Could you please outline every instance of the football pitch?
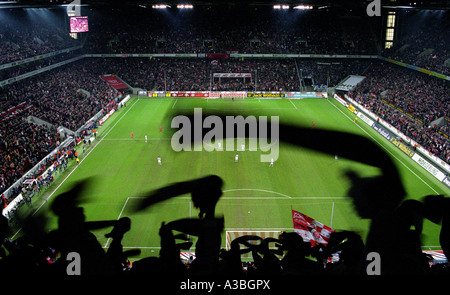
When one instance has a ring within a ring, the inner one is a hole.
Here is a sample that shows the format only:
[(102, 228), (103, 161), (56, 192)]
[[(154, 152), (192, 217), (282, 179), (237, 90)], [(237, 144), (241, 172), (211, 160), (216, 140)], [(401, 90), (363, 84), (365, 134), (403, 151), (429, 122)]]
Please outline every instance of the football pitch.
[[(379, 174), (379, 169), (342, 158), (335, 159), (334, 155), (323, 154), (313, 150), (295, 147), (280, 142), (278, 159), (271, 168), (268, 163), (260, 161), (261, 150), (251, 151), (237, 147), (237, 151), (187, 151), (175, 152), (171, 147), (170, 113), (175, 111), (186, 112), (199, 108), (210, 113), (217, 111), (238, 112), (243, 115), (266, 116), (279, 116), (280, 120), (304, 127), (311, 127), (314, 121), (316, 128), (349, 132), (369, 138), (381, 146), (395, 162), (406, 190), (408, 198), (417, 199), (430, 194), (448, 194), (448, 189), (406, 155), (361, 121), (353, 122), (355, 115), (331, 98), (308, 98), (299, 100), (250, 98), (230, 100), (190, 98), (146, 98), (132, 97), (125, 107), (118, 110), (99, 130), (97, 138), (84, 153), (79, 146), (80, 161), (78, 165), (72, 164), (66, 172), (62, 173), (46, 191), (33, 199), (32, 207), (23, 209), (48, 217), (48, 229), (56, 229), (57, 219), (48, 208), (55, 197), (71, 188), (77, 181), (90, 180), (82, 202), (87, 221), (116, 220), (125, 216), (131, 218), (131, 230), (125, 234), (122, 242), (124, 250), (141, 249), (141, 255), (131, 260), (159, 255), (160, 238), (158, 233), (162, 222), (168, 222), (184, 218), (197, 218), (199, 210), (192, 205), (190, 194), (182, 195), (159, 203), (140, 212), (133, 212), (132, 208), (149, 192), (177, 182), (191, 180), (213, 174), (220, 176), (224, 180), (223, 194), (216, 207), (216, 215), (225, 218), (222, 247), (226, 247), (226, 232), (268, 232), (293, 231), (291, 210), (299, 211), (336, 230), (353, 230), (365, 237), (368, 231), (369, 221), (360, 219), (346, 194), (351, 184), (342, 173), (350, 169), (357, 171), (361, 176), (374, 176)], [(439, 226), (425, 220), (422, 241), (425, 250), (439, 250)], [(103, 236), (112, 229), (106, 228), (93, 231), (102, 246), (107, 249), (111, 241)], [(239, 153), (239, 162), (235, 163), (235, 154)], [(162, 158), (162, 165), (158, 165), (157, 156)]]

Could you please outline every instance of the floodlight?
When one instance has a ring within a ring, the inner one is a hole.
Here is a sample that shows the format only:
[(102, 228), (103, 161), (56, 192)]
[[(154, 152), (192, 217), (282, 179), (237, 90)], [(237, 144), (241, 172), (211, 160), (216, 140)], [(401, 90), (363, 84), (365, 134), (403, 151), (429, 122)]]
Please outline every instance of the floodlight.
[(193, 9), (193, 5), (189, 4), (180, 4), (176, 6), (178, 7), (176, 8), (183, 9)]
[(169, 6), (165, 4), (155, 4), (157, 5), (152, 5), (152, 8), (157, 9), (165, 9)]
[(313, 6), (305, 5), (298, 5), (292, 8), (302, 10), (308, 10), (313, 9)]
[(280, 5), (276, 4), (278, 5), (273, 5), (273, 9), (283, 9), (285, 10), (290, 8), (289, 5)]

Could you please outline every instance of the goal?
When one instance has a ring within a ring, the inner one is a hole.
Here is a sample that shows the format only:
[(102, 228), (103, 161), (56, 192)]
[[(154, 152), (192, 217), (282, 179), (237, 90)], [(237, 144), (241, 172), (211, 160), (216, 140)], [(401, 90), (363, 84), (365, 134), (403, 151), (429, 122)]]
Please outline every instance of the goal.
[(238, 98), (243, 99), (247, 97), (247, 92), (243, 91), (211, 91), (208, 98), (214, 98), (227, 99), (231, 100), (233, 98)]
[[(278, 239), (280, 234), (283, 232), (281, 231), (255, 231), (248, 229), (250, 230), (244, 231), (226, 231), (226, 250), (230, 250), (231, 248), (231, 242), (235, 239), (239, 237), (250, 235), (262, 237), (260, 238), (264, 239), (269, 238), (273, 238)], [(275, 243), (272, 243), (268, 245), (270, 249), (277, 249), (274, 244)], [(246, 248), (244, 245), (240, 245), (241, 250)], [(259, 241), (255, 241), (255, 244), (260, 243)], [(245, 256), (249, 254), (244, 254), (243, 257), (247, 257)]]

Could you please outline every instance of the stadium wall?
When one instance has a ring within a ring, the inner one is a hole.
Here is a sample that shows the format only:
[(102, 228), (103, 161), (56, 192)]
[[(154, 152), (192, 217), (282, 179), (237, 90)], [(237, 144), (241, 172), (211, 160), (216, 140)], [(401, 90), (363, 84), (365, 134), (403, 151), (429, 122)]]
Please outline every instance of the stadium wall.
[(82, 46), (76, 46), (74, 47), (60, 50), (53, 52), (48, 53), (32, 57), (23, 59), (23, 60), (16, 61), (9, 63), (0, 65), (0, 70), (2, 70), (20, 65), (23, 65), (37, 60), (41, 60), (46, 58), (51, 57), (65, 53), (66, 53), (77, 50), (82, 48)]
[[(61, 146), (66, 146), (68, 143), (73, 142), (73, 138), (69, 137), (64, 141), (56, 148), (26, 173), (3, 193), (7, 199), (12, 193), (12, 187), (19, 187), (29, 176), (33, 174), (40, 169), (40, 167), (44, 164), (45, 160), (54, 156), (57, 152)], [(6, 208), (3, 208), (2, 214), (6, 217), (10, 211), (14, 210), (17, 206), (21, 205), (23, 198), (22, 194), (19, 194), (14, 200), (10, 202)], [(53, 168), (53, 165), (46, 170), (46, 172), (51, 168)]]
[[(339, 59), (343, 58), (358, 59), (376, 59), (380, 56), (374, 55), (338, 55), (316, 54), (241, 54), (235, 53), (237, 54), (227, 54), (226, 56), (222, 56), (222, 58), (270, 58), (275, 59), (298, 58), (332, 58)], [(218, 56), (210, 54), (192, 53), (194, 54), (186, 53), (148, 53), (146, 54), (85, 54), (84, 57), (118, 57), (122, 58), (133, 57), (159, 58), (163, 57), (170, 58), (201, 58), (216, 59)]]
[(57, 63), (51, 65), (43, 68), (26, 73), (6, 80), (0, 81), (0, 87), (2, 87), (6, 85), (14, 83), (23, 79), (25, 79), (39, 74), (59, 67), (79, 60), (85, 57), (82, 55), (74, 58)]

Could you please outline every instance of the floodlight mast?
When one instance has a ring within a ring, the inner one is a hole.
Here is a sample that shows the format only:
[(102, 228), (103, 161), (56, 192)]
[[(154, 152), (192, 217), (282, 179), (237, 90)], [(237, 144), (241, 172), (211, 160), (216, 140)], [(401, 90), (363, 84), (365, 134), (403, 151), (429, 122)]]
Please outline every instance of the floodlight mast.
[(151, 8), (156, 9), (166, 9), (167, 7), (171, 7), (165, 4), (156, 4), (151, 6), (153, 7)]
[(289, 5), (285, 5), (278, 4), (274, 5), (273, 4), (273, 9), (280, 9), (287, 10), (291, 7)]
[(178, 4), (177, 7), (179, 9), (192, 9), (195, 7), (191, 4)]

